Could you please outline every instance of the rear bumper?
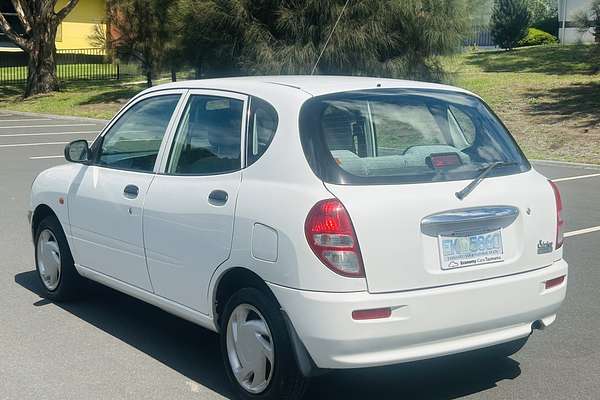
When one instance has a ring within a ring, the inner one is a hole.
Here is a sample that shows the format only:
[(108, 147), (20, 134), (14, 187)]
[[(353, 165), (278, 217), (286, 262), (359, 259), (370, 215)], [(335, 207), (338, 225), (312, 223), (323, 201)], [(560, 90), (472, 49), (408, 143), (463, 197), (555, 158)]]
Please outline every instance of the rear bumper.
[[(387, 365), (437, 357), (495, 345), (528, 336), (532, 331), (532, 323), (541, 321), (540, 327), (545, 327), (554, 321), (557, 311), (565, 297), (567, 280), (560, 285), (550, 289), (545, 289), (545, 281), (567, 274), (568, 266), (563, 259), (545, 268), (531, 272), (483, 281), (455, 285), (438, 288), (386, 294), (371, 294), (366, 292), (342, 293), (308, 292), (269, 284), (317, 367), (331, 369), (354, 368)], [(351, 316), (353, 310), (392, 307), (392, 316), (386, 319), (363, 321), (354, 321)]]

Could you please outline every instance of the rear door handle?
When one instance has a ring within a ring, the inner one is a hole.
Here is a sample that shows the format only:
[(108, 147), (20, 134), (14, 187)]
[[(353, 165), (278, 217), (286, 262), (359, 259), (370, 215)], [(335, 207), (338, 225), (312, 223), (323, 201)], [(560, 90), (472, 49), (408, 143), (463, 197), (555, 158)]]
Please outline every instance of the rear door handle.
[(137, 197), (139, 193), (139, 188), (135, 185), (127, 185), (124, 189), (124, 195), (126, 198), (133, 199), (137, 198)]
[(226, 204), (228, 200), (228, 193), (222, 190), (214, 190), (209, 194), (208, 198), (208, 202), (213, 205), (218, 206), (222, 206)]

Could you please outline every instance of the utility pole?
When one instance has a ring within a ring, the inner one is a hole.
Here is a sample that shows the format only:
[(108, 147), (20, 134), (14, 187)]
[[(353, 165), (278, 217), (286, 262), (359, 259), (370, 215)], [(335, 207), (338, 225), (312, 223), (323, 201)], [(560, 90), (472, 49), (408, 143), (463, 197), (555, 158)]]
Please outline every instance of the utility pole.
[(567, 6), (568, 0), (562, 0), (562, 32), (561, 45), (565, 45), (566, 33), (566, 27), (567, 11), (568, 7)]

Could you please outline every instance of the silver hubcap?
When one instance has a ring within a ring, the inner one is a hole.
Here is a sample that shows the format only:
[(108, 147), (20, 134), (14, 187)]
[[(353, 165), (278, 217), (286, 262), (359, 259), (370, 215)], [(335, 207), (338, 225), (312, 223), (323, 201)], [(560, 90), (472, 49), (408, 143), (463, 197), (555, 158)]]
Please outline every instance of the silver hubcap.
[(272, 335), (265, 319), (256, 308), (248, 304), (242, 304), (237, 306), (229, 318), (226, 335), (228, 359), (233, 372), (239, 384), (247, 391), (254, 394), (262, 393), (268, 386), (272, 377), (274, 364), (274, 351)]
[(37, 244), (37, 256), (38, 270), (44, 284), (48, 290), (53, 291), (58, 287), (60, 281), (61, 271), (61, 257), (58, 243), (52, 231), (45, 229), (40, 233)]

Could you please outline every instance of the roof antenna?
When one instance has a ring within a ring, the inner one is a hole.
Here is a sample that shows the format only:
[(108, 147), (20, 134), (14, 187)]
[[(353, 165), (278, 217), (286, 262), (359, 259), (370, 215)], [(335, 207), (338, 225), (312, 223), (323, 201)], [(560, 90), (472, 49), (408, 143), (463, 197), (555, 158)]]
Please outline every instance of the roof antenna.
[(313, 76), (317, 68), (321, 58), (329, 43), (337, 27), (350, 1), (351, 0), (346, 0), (346, 1), (333, 27), (320, 53), (314, 65), (310, 75)]

